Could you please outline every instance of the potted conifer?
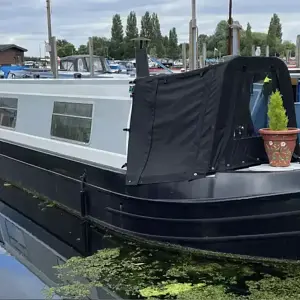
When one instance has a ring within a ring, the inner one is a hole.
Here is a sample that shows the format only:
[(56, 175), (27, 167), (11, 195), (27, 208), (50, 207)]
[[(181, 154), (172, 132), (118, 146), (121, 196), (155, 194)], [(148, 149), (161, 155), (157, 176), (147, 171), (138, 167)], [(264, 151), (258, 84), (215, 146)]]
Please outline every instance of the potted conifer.
[(272, 92), (268, 105), (268, 112), (269, 128), (263, 128), (259, 130), (259, 132), (263, 138), (264, 142), (265, 149), (269, 160), (269, 164), (274, 167), (289, 167), (293, 153), (296, 145), (297, 135), (300, 131), (300, 129), (296, 128), (288, 128), (288, 118), (286, 114), (286, 111), (283, 105), (283, 101), (282, 96), (278, 90), (274, 91), (276, 92)]

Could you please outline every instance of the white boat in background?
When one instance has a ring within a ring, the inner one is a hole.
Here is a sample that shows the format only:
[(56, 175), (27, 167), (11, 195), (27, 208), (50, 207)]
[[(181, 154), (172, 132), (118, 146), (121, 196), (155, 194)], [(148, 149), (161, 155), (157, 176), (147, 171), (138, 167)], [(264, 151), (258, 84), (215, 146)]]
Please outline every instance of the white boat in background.
[[(69, 78), (91, 78), (89, 63), (90, 63), (90, 59), (89, 55), (72, 55), (60, 59), (60, 64), (58, 74), (58, 78), (64, 79)], [(94, 73), (93, 78), (117, 78), (134, 77), (135, 75), (134, 69), (132, 72), (116, 72), (112, 70), (104, 57), (94, 56), (93, 59), (94, 69)], [(7, 77), (8, 79), (21, 78), (53, 78), (53, 73), (48, 69), (31, 68), (24, 70), (12, 70), (8, 73)]]

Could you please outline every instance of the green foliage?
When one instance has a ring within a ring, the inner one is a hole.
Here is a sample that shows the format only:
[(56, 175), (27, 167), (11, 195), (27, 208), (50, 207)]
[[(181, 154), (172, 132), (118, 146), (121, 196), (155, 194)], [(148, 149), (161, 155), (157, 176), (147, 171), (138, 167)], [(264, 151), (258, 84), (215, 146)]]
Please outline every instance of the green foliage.
[(74, 280), (72, 284), (66, 284), (66, 285), (55, 288), (50, 288), (43, 291), (44, 295), (45, 295), (46, 299), (51, 299), (56, 295), (63, 295), (65, 298), (70, 299), (82, 299), (86, 297), (90, 296), (90, 290), (94, 287), (100, 287), (101, 285), (100, 283), (96, 282), (87, 283), (83, 283)]
[[(134, 48), (134, 44), (130, 39), (138, 37), (138, 31), (137, 18), (135, 12), (131, 11), (127, 17), (126, 31), (124, 36), (123, 27), (120, 15), (117, 14), (112, 17), (111, 39), (103, 37), (93, 37), (94, 41), (94, 54), (116, 59), (133, 58), (135, 54)], [(275, 52), (285, 56), (288, 49), (294, 57), (296, 45), (289, 41), (282, 41), (282, 26), (278, 15), (274, 14), (271, 19), (268, 34), (260, 32), (252, 32), (250, 23), (247, 24), (246, 30), (242, 30), (240, 44), (242, 55), (249, 56), (252, 54), (252, 45), (261, 47), (261, 55), (265, 55), (266, 46), (270, 45), (270, 54), (274, 56)], [(166, 57), (176, 59), (181, 57), (181, 45), (178, 45), (178, 40), (176, 28), (172, 28), (168, 33), (168, 36), (162, 34), (161, 30), (159, 17), (157, 13), (147, 11), (141, 19), (141, 29), (140, 36), (151, 39), (148, 49), (148, 54), (162, 58)], [(205, 41), (207, 48), (207, 57), (222, 56), (227, 54), (228, 28), (227, 20), (222, 20), (216, 26), (215, 33), (209, 36), (200, 33), (198, 40), (199, 51), (202, 52), (202, 46)], [(65, 40), (58, 40), (58, 55), (62, 57), (67, 55), (78, 54), (88, 54), (88, 49), (87, 44), (79, 46), (77, 50), (73, 44)], [(187, 55), (189, 54), (188, 45), (187, 46)], [(218, 52), (213, 50), (218, 48)]]
[(93, 255), (85, 258), (73, 257), (64, 264), (56, 267), (61, 284), (57, 287), (51, 288), (46, 291), (48, 300), (56, 294), (66, 298), (82, 299), (89, 296), (92, 288), (105, 286), (114, 291), (122, 297), (128, 299), (166, 299), (189, 300), (256, 300), (260, 299), (269, 300), (277, 300), (298, 299), (300, 294), (300, 275), (299, 267), (284, 267), (260, 264), (248, 264), (244, 262), (236, 263), (225, 261), (211, 261), (192, 253), (174, 253), (151, 248), (143, 248), (133, 243), (123, 243), (121, 248), (106, 249), (99, 251)]
[(131, 11), (128, 16), (127, 19), (126, 33), (125, 40), (125, 52), (124, 56), (130, 58), (134, 58), (135, 56), (135, 47), (134, 42), (131, 41), (132, 39), (137, 38), (139, 34), (138, 31), (137, 22), (137, 18), (135, 12)]
[(169, 37), (168, 50), (168, 54), (167, 56), (172, 59), (177, 59), (179, 56), (178, 39), (178, 38), (175, 26), (169, 32)]
[[(162, 36), (161, 31), (159, 18), (157, 14), (155, 13), (153, 13), (151, 17), (152, 27), (152, 32), (151, 43), (153, 48), (155, 48), (156, 55), (154, 56), (157, 57), (163, 57), (165, 53), (165, 51)], [(176, 43), (176, 48), (178, 47)]]
[(268, 106), (268, 108), (269, 128), (272, 130), (278, 131), (287, 130), (288, 120), (288, 116), (287, 118), (285, 107), (284, 109), (282, 97), (279, 91), (277, 90), (271, 94), (270, 99)]
[(276, 53), (274, 52), (278, 52), (278, 45), (280, 45), (282, 41), (282, 26), (279, 18), (277, 14), (273, 14), (272, 19), (271, 17), (269, 28), (268, 30), (267, 43), (270, 47), (270, 54), (273, 55)]
[[(92, 38), (93, 41), (94, 55), (109, 57), (109, 53), (110, 43), (111, 43), (107, 38), (94, 36)], [(88, 45), (89, 46), (87, 42), (87, 47), (88, 49)]]
[(123, 27), (121, 19), (121, 17), (119, 14), (115, 14), (112, 19), (111, 35), (110, 46), (109, 52), (111, 57), (116, 58), (123, 57), (124, 53), (124, 36)]
[(235, 295), (227, 292), (225, 287), (221, 285), (216, 285), (212, 286), (208, 286), (204, 288), (199, 288), (195, 287), (189, 291), (184, 292), (178, 295), (177, 299), (180, 300), (236, 300), (239, 298)]
[(286, 52), (288, 49), (291, 53), (290, 52), (291, 56), (295, 56), (296, 49), (296, 45), (290, 41), (284, 41), (281, 45), (281, 52)]
[(270, 276), (266, 276), (265, 278), (257, 282), (251, 281), (247, 282), (251, 294), (245, 299), (250, 300), (262, 299), (267, 300), (284, 300), (299, 299), (300, 293), (300, 277), (298, 276), (291, 278), (282, 279), (275, 277)]
[(244, 46), (241, 54), (245, 56), (251, 56), (252, 54), (252, 47), (253, 43), (252, 30), (250, 23), (247, 23), (247, 28), (245, 33), (244, 42)]
[(193, 286), (191, 283), (172, 283), (170, 284), (162, 284), (161, 286), (153, 287), (148, 287), (141, 290), (140, 289), (140, 293), (143, 297), (148, 298), (163, 296), (176, 296), (191, 290), (195, 288), (199, 288), (204, 286), (207, 284), (203, 283), (200, 283)]
[(60, 40), (57, 40), (57, 55), (60, 57), (68, 56), (76, 54), (76, 50), (75, 46), (71, 43), (64, 39)]
[(89, 54), (88, 46), (86, 45), (80, 45), (77, 51), (77, 54), (81, 55), (85, 55)]
[(146, 38), (151, 39), (152, 35), (152, 23), (151, 16), (149, 11), (146, 11), (144, 15), (141, 19), (141, 27), (140, 36)]
[[(139, 290), (155, 284), (158, 281), (162, 271), (157, 261), (151, 259), (152, 253), (151, 252), (137, 248), (134, 251), (132, 248), (129, 256), (126, 248), (117, 248), (115, 249), (106, 249), (99, 251), (95, 254), (86, 258), (78, 257), (74, 257), (70, 259), (64, 264), (56, 267), (59, 272), (58, 277), (62, 280), (66, 278), (69, 280), (72, 279), (71, 283), (76, 282), (77, 278), (82, 278), (88, 282), (87, 287), (88, 291), (93, 286), (102, 285), (102, 284), (122, 295), (127, 297), (134, 295), (139, 295)], [(63, 282), (59, 289), (54, 287), (53, 292), (60, 293), (67, 285), (67, 290), (75, 293), (74, 286)]]

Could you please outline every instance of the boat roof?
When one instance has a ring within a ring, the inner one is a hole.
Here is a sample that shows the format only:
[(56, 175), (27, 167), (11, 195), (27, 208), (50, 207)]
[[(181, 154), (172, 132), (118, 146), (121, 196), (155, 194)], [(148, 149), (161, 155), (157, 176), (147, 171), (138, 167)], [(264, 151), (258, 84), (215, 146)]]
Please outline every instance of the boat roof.
[[(197, 179), (219, 171), (234, 170), (255, 165), (267, 161), (262, 138), (257, 132), (254, 126), (250, 110), (250, 100), (254, 83), (263, 83), (266, 76), (272, 79), (270, 85), (271, 90), (279, 89), (283, 97), (284, 104), (289, 120), (288, 127), (297, 127), (290, 74), (286, 65), (282, 60), (272, 57), (237, 57), (223, 63), (184, 73), (139, 78), (135, 79), (129, 139), (126, 184), (131, 185), (181, 181)], [(300, 152), (297, 145), (296, 153)]]
[[(72, 55), (70, 56), (66, 56), (61, 58), (60, 60), (62, 61), (69, 60), (67, 61), (76, 60), (79, 58), (87, 58), (91, 57), (88, 55)], [(103, 57), (95, 55), (92, 57), (97, 58), (103, 58)]]

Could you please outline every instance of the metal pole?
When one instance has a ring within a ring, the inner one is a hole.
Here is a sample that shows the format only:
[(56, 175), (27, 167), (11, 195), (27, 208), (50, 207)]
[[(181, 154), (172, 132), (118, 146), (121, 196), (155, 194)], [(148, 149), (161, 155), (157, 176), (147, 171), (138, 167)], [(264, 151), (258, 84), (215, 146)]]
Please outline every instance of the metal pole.
[(50, 47), (49, 51), (50, 61), (51, 70), (53, 73), (54, 75), (55, 70), (54, 65), (53, 50), (51, 46), (53, 45), (51, 44), (52, 38), (52, 30), (51, 13), (51, 5), (50, 0), (46, 0), (47, 13), (47, 17), (48, 33), (48, 43)]
[(183, 43), (182, 46), (182, 53), (183, 67), (186, 72), (187, 69), (187, 62), (186, 43)]
[(296, 45), (296, 67), (299, 68), (300, 66), (300, 35), (297, 36)]
[(191, 30), (191, 34), (192, 44), (190, 45), (192, 48), (192, 49), (191, 53), (192, 57), (190, 57), (191, 61), (190, 68), (190, 70), (195, 70), (197, 67), (197, 30), (196, 11), (196, 0), (192, 0), (192, 13)]
[(204, 68), (206, 66), (207, 52), (207, 50), (206, 43), (203, 43), (202, 48), (202, 52), (203, 60)]
[(56, 38), (57, 37), (53, 36), (51, 38), (51, 44), (50, 42), (51, 48), (52, 57), (53, 61), (52, 64), (53, 69), (52, 70), (54, 78), (58, 78), (58, 73), (57, 56), (57, 51), (56, 42)]
[(89, 37), (89, 59), (90, 77), (94, 77), (94, 53), (93, 42), (93, 38), (91, 37)]
[(200, 68), (200, 54), (199, 43), (198, 38), (199, 34), (198, 31), (198, 27), (196, 24), (196, 69)]
[(188, 69), (191, 70), (193, 63), (192, 64), (193, 58), (193, 47), (192, 30), (192, 20), (190, 20), (189, 25), (189, 47), (188, 64)]
[(232, 24), (233, 23), (232, 16), (232, 0), (229, 0), (229, 11), (228, 28), (228, 53), (226, 54), (231, 55), (232, 55), (232, 31), (233, 33)]
[(269, 57), (269, 46), (267, 44), (266, 49), (266, 57)]
[(256, 48), (255, 50), (255, 45), (252, 45), (251, 53), (252, 51), (251, 55), (254, 56), (255, 56), (255, 52)]
[(232, 25), (232, 55), (236, 56), (240, 54), (240, 31), (242, 28), (238, 21), (234, 21)]

